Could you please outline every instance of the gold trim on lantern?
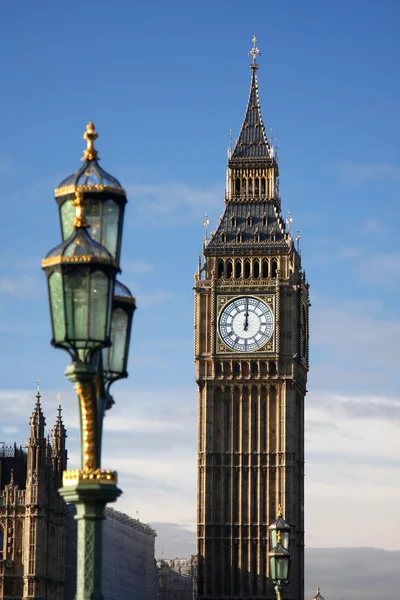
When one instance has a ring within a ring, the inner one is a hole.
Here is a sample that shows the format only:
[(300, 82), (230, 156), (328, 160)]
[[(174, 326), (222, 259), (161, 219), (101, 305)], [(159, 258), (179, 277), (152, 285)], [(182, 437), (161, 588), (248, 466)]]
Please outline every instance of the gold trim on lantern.
[(58, 188), (54, 189), (55, 197), (58, 197), (70, 194), (75, 194), (76, 190), (84, 192), (89, 191), (100, 192), (105, 191), (121, 195), (126, 196), (126, 191), (122, 188), (110, 186), (102, 184), (95, 184), (91, 185), (85, 185), (77, 186), (73, 185), (65, 186)]
[(67, 470), (63, 472), (63, 486), (76, 485), (80, 483), (91, 484), (89, 483), (98, 484), (98, 483), (105, 484), (117, 484), (118, 480), (117, 472), (115, 471), (98, 469), (87, 470), (89, 469), (81, 470), (78, 469), (74, 470)]
[(53, 266), (61, 264), (87, 263), (92, 262), (110, 265), (117, 266), (115, 260), (111, 258), (101, 257), (90, 255), (85, 255), (63, 256), (59, 255), (57, 256), (53, 256), (42, 260), (42, 267), (48, 267)]

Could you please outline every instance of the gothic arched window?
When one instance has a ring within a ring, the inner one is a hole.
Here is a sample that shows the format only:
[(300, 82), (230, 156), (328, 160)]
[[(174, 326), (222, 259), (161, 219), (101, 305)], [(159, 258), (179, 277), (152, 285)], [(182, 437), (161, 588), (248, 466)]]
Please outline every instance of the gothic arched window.
[(217, 278), (219, 279), (223, 277), (224, 263), (225, 262), (221, 259), (218, 260), (217, 274)]
[(249, 259), (246, 259), (244, 265), (244, 276), (246, 279), (250, 278), (250, 274), (251, 270), (250, 261)]
[(276, 258), (274, 258), (273, 260), (272, 258), (271, 269), (271, 274), (272, 278), (276, 278), (277, 274), (278, 266), (278, 262)]
[(235, 278), (238, 279), (241, 277), (242, 273), (242, 264), (240, 259), (237, 259), (235, 262)]
[(264, 259), (262, 265), (262, 278), (266, 279), (267, 278), (269, 277), (269, 268), (268, 259)]

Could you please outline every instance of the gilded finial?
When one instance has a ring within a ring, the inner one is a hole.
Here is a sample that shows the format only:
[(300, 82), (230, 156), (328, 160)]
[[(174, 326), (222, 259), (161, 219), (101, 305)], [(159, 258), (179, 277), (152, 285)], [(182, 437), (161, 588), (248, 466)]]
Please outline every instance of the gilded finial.
[(258, 68), (257, 60), (257, 56), (261, 56), (261, 52), (260, 51), (256, 45), (257, 39), (255, 33), (252, 40), (253, 42), (253, 47), (247, 55), (252, 56), (252, 60), (253, 60), (252, 64), (250, 65), (253, 70), (257, 70)]
[(98, 138), (98, 134), (95, 130), (94, 122), (89, 122), (86, 127), (86, 130), (83, 137), (87, 142), (87, 147), (84, 152), (82, 160), (98, 160), (98, 154), (94, 146), (94, 141)]
[(278, 517), (282, 517), (282, 507), (280, 503), (278, 506)]
[(77, 188), (75, 191), (75, 199), (71, 204), (76, 207), (76, 215), (73, 221), (73, 226), (77, 228), (87, 227), (87, 222), (84, 216), (83, 212), (83, 208), (85, 203), (83, 197), (83, 191)]

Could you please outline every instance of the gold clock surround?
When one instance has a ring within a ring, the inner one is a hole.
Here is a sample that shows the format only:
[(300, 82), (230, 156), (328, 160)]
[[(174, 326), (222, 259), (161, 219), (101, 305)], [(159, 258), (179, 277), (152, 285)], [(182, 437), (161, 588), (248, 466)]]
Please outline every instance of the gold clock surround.
[[(276, 326), (277, 322), (276, 315), (276, 292), (264, 294), (249, 294), (247, 290), (241, 293), (231, 294), (220, 294), (217, 296), (216, 319), (217, 326), (216, 327), (216, 354), (221, 355), (245, 355), (247, 356), (255, 354), (272, 354), (276, 352)], [(272, 313), (274, 320), (274, 324), (272, 334), (266, 343), (260, 348), (256, 350), (247, 352), (243, 352), (232, 349), (227, 344), (226, 345), (221, 337), (219, 326), (219, 319), (224, 308), (233, 300), (238, 299), (245, 296), (255, 298), (268, 306)]]

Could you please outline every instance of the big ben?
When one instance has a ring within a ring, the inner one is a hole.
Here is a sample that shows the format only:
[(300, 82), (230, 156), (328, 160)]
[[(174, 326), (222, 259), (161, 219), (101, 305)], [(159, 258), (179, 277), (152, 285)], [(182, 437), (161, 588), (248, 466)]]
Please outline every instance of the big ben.
[(291, 528), (290, 544), (291, 564), (290, 581), (285, 590), (285, 598), (303, 600), (304, 558), (304, 404), (308, 366), (308, 333), (309, 295), (300, 255), (290, 230), (291, 220), (282, 218), (279, 185), (278, 160), (271, 140), (267, 138), (260, 107), (257, 76), (259, 51), (254, 37), (251, 52), (251, 78), (249, 98), (243, 123), (235, 145), (229, 154), (224, 212), (216, 229), (204, 246), (204, 259), (195, 277), (195, 358), (198, 395), (197, 594), (199, 600), (272, 599), (276, 596), (269, 577), (268, 556), (268, 527), (276, 518), (279, 506)]

